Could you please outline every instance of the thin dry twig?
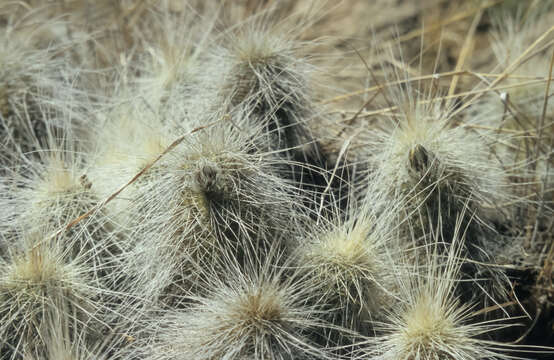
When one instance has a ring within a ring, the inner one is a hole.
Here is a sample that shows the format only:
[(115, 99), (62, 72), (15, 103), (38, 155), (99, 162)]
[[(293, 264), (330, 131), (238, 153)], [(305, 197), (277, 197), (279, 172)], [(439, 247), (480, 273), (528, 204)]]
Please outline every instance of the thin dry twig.
[[(467, 58), (470, 54), (473, 48), (474, 42), (474, 38), (477, 27), (481, 20), (483, 13), (483, 9), (479, 10), (474, 18), (467, 35), (463, 46), (457, 61), (454, 71), (461, 71), (464, 66), (465, 62)], [(450, 96), (454, 94), (460, 77), (460, 75), (453, 75), (452, 79), (448, 94)]]
[(85, 219), (101, 209), (117, 197), (120, 193), (146, 173), (154, 165), (163, 157), (170, 152), (181, 143), (187, 137), (199, 131), (207, 128), (219, 122), (221, 120), (218, 120), (207, 125), (198, 127), (192, 130), (187, 134), (181, 136), (174, 141), (159, 155), (151, 162), (148, 164), (130, 180), (107, 198), (87, 212), (81, 215), (53, 234), (51, 238), (57, 237), (64, 233), (81, 221)]

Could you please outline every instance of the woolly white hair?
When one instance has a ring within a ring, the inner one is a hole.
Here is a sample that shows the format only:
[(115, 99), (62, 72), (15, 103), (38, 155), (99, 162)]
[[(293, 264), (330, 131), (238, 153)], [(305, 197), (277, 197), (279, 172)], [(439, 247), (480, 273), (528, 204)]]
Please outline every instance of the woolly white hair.
[(191, 296), (192, 303), (186, 311), (168, 312), (157, 324), (158, 330), (154, 336), (154, 340), (146, 350), (148, 359), (179, 359), (183, 358), (206, 359), (328, 359), (329, 355), (326, 350), (317, 346), (311, 338), (310, 334), (318, 332), (325, 323), (319, 319), (321, 310), (314, 303), (314, 292), (306, 278), (285, 268), (272, 265), (281, 262), (273, 252), (264, 260), (254, 260), (244, 267), (240, 266), (232, 260), (227, 262), (224, 271), (212, 274), (205, 296)]
[(54, 244), (44, 241), (50, 234), (35, 234), (26, 236), (17, 247), (11, 247), (7, 259), (2, 261), (0, 277), (0, 346), (2, 359), (14, 359), (26, 354), (43, 354), (47, 350), (45, 341), (49, 330), (49, 319), (62, 319), (73, 327), (86, 328), (88, 336), (100, 336), (101, 327), (103, 323), (97, 317), (101, 307), (96, 302), (101, 291), (91, 283), (92, 275), (89, 267), (85, 266), (77, 260), (67, 261), (66, 251)]
[[(107, 198), (124, 184), (140, 173), (107, 207), (116, 216), (120, 224), (128, 228), (138, 253), (130, 259), (139, 275), (136, 279), (158, 279), (155, 284), (163, 282), (156, 274), (177, 271), (175, 277), (188, 277), (186, 257), (209, 259), (216, 259), (222, 247), (231, 247), (239, 253), (262, 248), (270, 242), (270, 234), (279, 231), (290, 231), (286, 224), (288, 215), (295, 205), (292, 200), (293, 187), (277, 175), (277, 162), (271, 153), (260, 152), (255, 140), (260, 132), (259, 128), (249, 127), (244, 132), (245, 116), (229, 119), (219, 111), (191, 120), (186, 102), (182, 104), (175, 98), (168, 98), (161, 107), (156, 108), (138, 98), (130, 96), (101, 112), (95, 131), (97, 142), (90, 179), (103, 191), (102, 198)], [(130, 94), (137, 84), (122, 84), (122, 94)], [(156, 289), (148, 284), (142, 284), (147, 288)], [(152, 164), (146, 172), (141, 171)], [(153, 256), (161, 261), (152, 261)], [(160, 264), (163, 269), (155, 270)], [(168, 285), (160, 284), (162, 289)]]
[(215, 103), (233, 115), (237, 111), (246, 113), (252, 125), (256, 127), (262, 124), (266, 131), (267, 137), (263, 143), (268, 149), (285, 151), (289, 153), (301, 152), (313, 145), (313, 138), (306, 124), (306, 120), (312, 117), (309, 86), (309, 76), (311, 69), (300, 50), (307, 44), (294, 40), (305, 22), (291, 23), (291, 19), (279, 23), (268, 19), (275, 9), (270, 9), (225, 32), (221, 38), (220, 44), (211, 48), (207, 64), (215, 69), (214, 73), (222, 75), (205, 82), (211, 82), (216, 96)]
[(269, 7), (236, 26), (226, 30), (220, 38), (215, 40), (216, 44), (208, 49), (207, 67), (211, 69), (210, 74), (218, 74), (218, 78), (208, 78), (203, 82), (214, 85), (206, 90), (213, 94), (212, 106), (228, 114), (234, 120), (238, 118), (242, 119), (241, 128), (245, 129), (262, 127), (263, 132), (255, 137), (258, 146), (265, 151), (272, 151), (286, 161), (280, 169), (281, 175), (296, 182), (297, 186), (313, 197), (312, 203), (318, 203), (322, 196), (327, 200), (329, 196), (322, 194), (330, 182), (330, 194), (339, 197), (344, 196), (347, 181), (343, 178), (347, 171), (341, 166), (331, 182), (330, 170), (336, 166), (314, 134), (310, 125), (323, 119), (322, 111), (318, 111), (314, 102), (312, 90), (314, 66), (309, 63), (309, 50), (313, 43), (300, 41), (298, 36), (307, 26), (310, 20), (294, 16), (280, 21), (271, 18), (280, 11), (276, 5)]
[(67, 68), (58, 53), (68, 44), (54, 44), (49, 47), (42, 44), (45, 40), (41, 37), (46, 33), (54, 31), (59, 20), (45, 19), (39, 9), (27, 10), (20, 3), (8, 2), (0, 6), (0, 16), (4, 15), (5, 24), (0, 33), (0, 95), (0, 133), (1, 137), (0, 146), (16, 156), (10, 162), (17, 161), (17, 154), (26, 153), (36, 150), (47, 136), (46, 126), (43, 118), (46, 110), (52, 107), (52, 101), (47, 100), (45, 95), (53, 93), (61, 84), (62, 72)]
[(454, 293), (460, 274), (460, 267), (463, 261), (460, 257), (461, 251), (460, 241), (454, 238), (447, 254), (438, 251), (437, 245), (429, 245), (425, 258), (424, 265), (414, 265), (405, 276), (398, 277), (399, 283), (400, 300), (393, 309), (389, 311), (385, 321), (373, 323), (378, 336), (367, 340), (366, 348), (360, 352), (366, 354), (361, 358), (382, 359), (430, 359), (434, 360), (443, 359), (461, 360), (470, 359), (507, 359), (512, 357), (502, 353), (503, 345), (483, 338), (488, 333), (508, 326), (499, 322), (491, 321), (480, 322), (475, 320), (476, 316), (471, 305), (461, 303)]
[[(87, 176), (87, 165), (84, 159), (84, 155), (77, 152), (74, 138), (68, 124), (63, 120), (66, 126), (60, 132), (64, 135), (60, 138), (56, 137), (57, 131), (52, 130), (49, 119), (45, 119), (49, 135), (44, 145), (40, 147), (39, 157), (26, 160), (25, 166), (21, 166), (3, 180), (10, 191), (10, 195), (6, 202), (6, 207), (15, 213), (4, 222), (3, 229), (24, 229), (28, 233), (45, 234), (52, 231), (51, 240), (64, 250), (69, 259), (88, 263), (95, 269), (98, 276), (105, 272), (107, 267), (113, 265), (114, 257), (120, 250), (120, 245), (113, 233), (113, 225), (110, 221), (105, 210), (93, 211), (100, 200), (95, 187)], [(78, 217), (90, 211), (92, 215), (78, 221)]]
[[(153, 168), (156, 175), (141, 184), (133, 203), (133, 208), (139, 221), (135, 229), (137, 236), (144, 239), (146, 252), (145, 265), (153, 252), (163, 255), (166, 264), (175, 264), (178, 277), (198, 277), (201, 273), (189, 267), (187, 257), (214, 267), (222, 254), (232, 249), (238, 261), (249, 252), (263, 252), (273, 241), (273, 235), (277, 233), (292, 233), (291, 225), (306, 218), (299, 206), (295, 205), (291, 196), (293, 192), (289, 184), (275, 175), (271, 159), (255, 153), (255, 147), (243, 133), (226, 125), (215, 125), (188, 137)], [(139, 271), (158, 272), (142, 266)]]
[[(156, 159), (170, 144), (172, 139), (165, 129), (160, 117), (139, 99), (135, 101), (125, 101), (108, 107), (97, 116), (97, 124), (93, 129), (94, 143), (91, 155), (90, 179), (96, 186), (101, 198), (105, 199), (118, 190), (123, 184), (131, 179), (145, 167)], [(152, 169), (127, 189), (122, 194), (107, 205), (123, 226), (131, 220), (127, 211), (136, 195), (137, 188), (148, 180), (156, 170)]]
[(210, 15), (198, 12), (193, 1), (185, 1), (181, 3), (183, 8), (178, 11), (171, 10), (173, 5), (170, 1), (164, 0), (153, 6), (149, 7), (138, 26), (140, 46), (146, 51), (138, 60), (137, 67), (139, 74), (136, 78), (137, 90), (151, 106), (156, 108), (163, 103), (163, 107), (172, 106), (181, 106), (185, 103), (190, 102), (186, 107), (193, 108), (199, 105), (194, 103), (201, 99), (196, 96), (196, 91), (205, 85), (200, 82), (203, 64), (204, 52), (212, 37), (212, 32), (216, 19), (217, 13)]
[[(121, 291), (124, 274), (119, 267), (122, 253), (129, 246), (122, 235), (116, 232), (105, 208), (96, 208), (101, 199), (87, 176), (86, 155), (76, 151), (77, 145), (68, 120), (64, 118), (61, 122), (66, 126), (59, 132), (63, 134), (60, 138), (47, 119), (48, 139), (35, 158), (25, 159), (25, 164), (9, 172), (3, 180), (3, 195), (0, 214), (1, 224), (2, 252), (6, 262), (2, 295), (6, 299), (12, 297), (18, 301), (6, 309), (2, 316), (18, 315), (7, 322), (5, 332), (17, 327), (19, 336), (25, 332), (30, 338), (13, 349), (18, 355), (38, 356), (44, 358), (50, 338), (48, 318), (63, 322), (70, 335), (61, 339), (70, 343), (82, 337), (88, 342), (91, 338), (102, 338), (101, 333), (125, 320), (122, 313), (129, 306), (120, 304), (126, 300)], [(15, 346), (11, 337), (7, 346)], [(34, 343), (40, 348), (34, 349), (29, 347)], [(20, 329), (14, 321), (22, 324)]]
[(0, 296), (2, 324), (0, 337), (3, 341), (0, 347), (6, 351), (6, 359), (19, 357), (46, 358), (57, 351), (52, 346), (82, 343), (81, 349), (105, 339), (102, 333), (129, 323), (128, 314), (132, 314), (134, 304), (127, 304), (123, 293), (125, 274), (120, 267), (122, 252), (129, 246), (121, 234), (116, 233), (105, 209), (96, 209), (100, 199), (93, 186), (86, 175), (86, 164), (82, 155), (73, 150), (71, 130), (63, 129), (64, 138), (58, 139), (51, 131), (47, 150), (39, 152), (40, 157), (27, 160), (26, 165), (18, 167), (19, 172), (11, 172), (3, 179), (0, 218), (2, 269)]
[[(372, 152), (369, 160), (375, 163), (377, 180), (383, 183), (383, 189), (389, 189), (392, 197), (399, 199), (409, 194), (415, 198), (429, 195), (423, 189), (438, 187), (448, 191), (444, 196), (456, 196), (460, 204), (470, 201), (485, 202), (489, 199), (501, 199), (506, 197), (504, 186), (506, 181), (499, 163), (489, 155), (488, 143), (487, 139), (472, 131), (470, 126), (463, 124), (453, 124), (457, 120), (451, 117), (452, 108), (446, 108), (437, 101), (424, 102), (424, 98), (413, 98), (407, 94), (408, 98), (398, 101), (398, 113), (387, 115), (389, 124), (374, 135), (377, 139), (377, 146), (384, 146), (381, 151)], [(456, 217), (456, 213), (446, 212), (442, 215)], [(458, 205), (457, 209), (462, 209), (464, 205)], [(453, 204), (441, 204), (448, 207)]]
[(399, 228), (410, 238), (421, 244), (422, 238), (437, 231), (447, 241), (452, 238), (461, 215), (464, 232), (465, 251), (474, 260), (485, 263), (491, 262), (491, 251), (499, 248), (494, 225), (500, 218), (509, 219), (511, 215), (509, 207), (499, 208), (498, 204), (511, 198), (508, 188), (507, 175), (497, 158), (490, 151), (489, 138), (472, 130), (472, 124), (463, 122), (456, 114), (453, 103), (438, 101), (436, 89), (431, 89), (428, 94), (423, 94), (407, 81), (406, 89), (391, 89), (388, 96), (393, 101), (394, 108), (379, 115), (379, 128), (373, 133), (367, 133), (368, 156), (374, 170), (372, 190), (380, 193), (397, 205), (399, 218), (406, 226)]
[(391, 227), (392, 216), (390, 211), (377, 215), (367, 207), (360, 209), (352, 209), (344, 221), (338, 217), (334, 220), (319, 219), (300, 241), (295, 255), (300, 271), (305, 272), (319, 298), (322, 305), (327, 308), (327, 316), (330, 322), (365, 334), (370, 333), (371, 321), (379, 318), (385, 308), (394, 302), (394, 279), (395, 275), (393, 258), (400, 252), (399, 244)]
[(132, 337), (123, 333), (117, 333), (114, 331), (106, 332), (96, 338), (91, 339), (87, 333), (87, 329), (79, 329), (72, 326), (68, 323), (68, 319), (62, 318), (45, 318), (44, 321), (48, 324), (45, 328), (44, 340), (47, 350), (45, 354), (27, 354), (25, 355), (34, 360), (46, 360), (50, 359), (63, 360), (79, 360), (92, 359), (105, 360), (117, 358), (122, 350), (133, 341)]

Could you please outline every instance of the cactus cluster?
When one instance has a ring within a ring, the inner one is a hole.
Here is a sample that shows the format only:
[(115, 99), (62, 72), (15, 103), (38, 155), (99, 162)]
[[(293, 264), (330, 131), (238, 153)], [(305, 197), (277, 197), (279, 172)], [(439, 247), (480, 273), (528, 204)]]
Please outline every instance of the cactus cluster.
[[(553, 101), (554, 28), (550, 26), (554, 8), (548, 1), (375, 2), (257, 1), (236, 2), (196, 1), (25, 1), (0, 3), (0, 360), (31, 359), (156, 359), (270, 359), (440, 360), (547, 358), (552, 357), (554, 293), (554, 218)], [(429, 13), (448, 16), (439, 23), (426, 23)], [(342, 29), (351, 20), (356, 27)]]

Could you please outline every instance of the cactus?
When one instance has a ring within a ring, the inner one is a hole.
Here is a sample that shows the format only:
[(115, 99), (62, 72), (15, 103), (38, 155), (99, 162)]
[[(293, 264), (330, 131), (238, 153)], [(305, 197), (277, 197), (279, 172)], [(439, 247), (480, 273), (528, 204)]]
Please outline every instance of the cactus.
[(406, 359), (436, 360), (547, 358), (551, 355), (553, 240), (552, 118), (553, 30), (550, 24), (554, 9), (548, 2), (435, 2), (345, 1), (338, 4), (312, 1), (246, 2), (179, 1), (135, 2), (6, 1), (0, 7), (0, 359), (7, 359)]

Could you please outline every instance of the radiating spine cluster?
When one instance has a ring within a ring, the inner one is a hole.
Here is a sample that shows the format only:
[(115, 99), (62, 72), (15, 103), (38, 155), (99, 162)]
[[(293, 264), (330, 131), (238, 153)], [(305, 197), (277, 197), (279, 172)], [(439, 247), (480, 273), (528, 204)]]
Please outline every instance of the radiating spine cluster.
[[(325, 40), (311, 40), (310, 30), (326, 15), (305, 9), (282, 20), (273, 17), (299, 5), (292, 2), (264, 5), (242, 20), (233, 19), (236, 4), (166, 0), (151, 4), (90, 4), (90, 24), (77, 4), (55, 3), (42, 7), (29, 0), (0, 6), (0, 226), (0, 360), (31, 359), (201, 359), (256, 360), (376, 359), (433, 360), (506, 359), (535, 348), (510, 344), (515, 333), (521, 342), (534, 330), (518, 332), (511, 320), (530, 305), (549, 310), (548, 265), (551, 257), (552, 169), (550, 76), (548, 57), (554, 32), (540, 12), (553, 12), (546, 4), (504, 13), (491, 7), (490, 16), (509, 16), (509, 20), (492, 24), (491, 54), (501, 73), (463, 70), (465, 46), (455, 71), (424, 75), (424, 49), (415, 57), (422, 59), (417, 70), (410, 60), (399, 59), (376, 40), (368, 60), (364, 51), (354, 50), (367, 73), (359, 75), (373, 87), (322, 101), (318, 84), (322, 61), (314, 52)], [(332, 107), (334, 102), (365, 95), (360, 108), (352, 112)], [(524, 248), (533, 259), (509, 259), (512, 253)], [(515, 74), (518, 68), (528, 76), (543, 77), (526, 84)], [(534, 280), (530, 288), (517, 285), (526, 276)], [(512, 92), (497, 94), (504, 79)], [(48, 22), (44, 14), (64, 15)], [(121, 16), (109, 21), (111, 8)], [(519, 272), (523, 262), (532, 272)]]

